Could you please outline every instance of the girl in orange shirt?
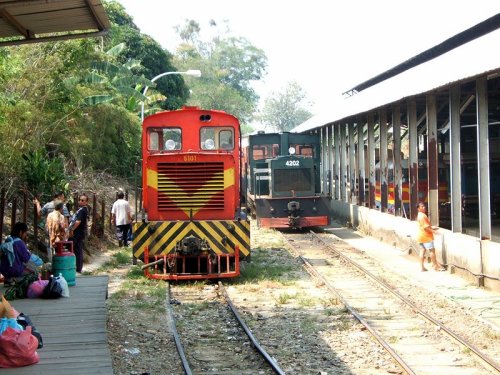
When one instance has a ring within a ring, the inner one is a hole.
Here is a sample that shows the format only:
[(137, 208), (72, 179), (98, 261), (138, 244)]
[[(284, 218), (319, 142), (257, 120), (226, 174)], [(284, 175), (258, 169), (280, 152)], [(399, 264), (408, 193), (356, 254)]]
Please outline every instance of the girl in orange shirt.
[(428, 217), (426, 214), (426, 205), (421, 201), (418, 205), (418, 210), (417, 221), (418, 225), (417, 242), (420, 244), (421, 248), (420, 260), (421, 264), (421, 271), (427, 271), (424, 265), (426, 250), (429, 250), (431, 259), (433, 266), (436, 271), (444, 271), (445, 269), (438, 264), (435, 253), (434, 242), (434, 233), (438, 229), (432, 227)]

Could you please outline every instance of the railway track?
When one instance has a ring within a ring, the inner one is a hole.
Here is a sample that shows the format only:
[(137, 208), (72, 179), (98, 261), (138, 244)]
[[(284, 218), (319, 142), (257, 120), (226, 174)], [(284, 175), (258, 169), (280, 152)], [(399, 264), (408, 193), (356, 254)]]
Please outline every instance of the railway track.
[(396, 291), (372, 271), (354, 261), (342, 251), (337, 250), (313, 232), (309, 234), (283, 234), (284, 239), (288, 242), (292, 250), (304, 263), (306, 269), (326, 286), (366, 328), (394, 359), (405, 373), (412, 374), (500, 374), (499, 365), (469, 342), (443, 325), (436, 319)]
[(167, 311), (170, 327), (185, 374), (267, 374), (284, 374), (276, 362), (257, 341), (232, 302), (223, 284), (220, 282), (216, 285), (202, 285), (197, 288), (183, 288), (182, 292), (170, 283), (167, 289)]

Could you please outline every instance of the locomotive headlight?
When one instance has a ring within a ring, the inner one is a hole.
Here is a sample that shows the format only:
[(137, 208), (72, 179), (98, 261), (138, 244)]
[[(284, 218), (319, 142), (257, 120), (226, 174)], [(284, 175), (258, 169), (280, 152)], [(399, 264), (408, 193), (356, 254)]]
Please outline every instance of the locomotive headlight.
[(207, 139), (206, 141), (205, 139), (204, 146), (205, 144), (205, 149), (210, 150), (214, 149), (215, 145), (215, 143), (213, 139)]
[(294, 155), (296, 151), (294, 147), (290, 147), (288, 150), (290, 155)]
[(165, 149), (171, 151), (169, 150), (174, 150), (175, 148), (175, 141), (171, 139), (170, 139), (165, 142)]

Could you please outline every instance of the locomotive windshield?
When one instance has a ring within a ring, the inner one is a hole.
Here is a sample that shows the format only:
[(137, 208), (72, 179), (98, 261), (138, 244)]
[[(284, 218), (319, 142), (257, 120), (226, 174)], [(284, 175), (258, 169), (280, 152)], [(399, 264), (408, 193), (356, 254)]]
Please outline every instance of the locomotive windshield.
[(252, 150), (252, 159), (255, 160), (263, 160), (265, 159), (277, 157), (279, 154), (279, 145), (277, 144), (254, 144)]
[(295, 151), (295, 155), (299, 155), (309, 157), (313, 157), (314, 155), (314, 148), (312, 145), (298, 144), (290, 144), (290, 148), (293, 148)]
[(148, 149), (151, 151), (169, 151), (180, 150), (182, 145), (182, 133), (180, 128), (150, 128), (148, 131)]
[(227, 127), (202, 127), (200, 130), (200, 148), (203, 150), (234, 150), (234, 132), (233, 128)]

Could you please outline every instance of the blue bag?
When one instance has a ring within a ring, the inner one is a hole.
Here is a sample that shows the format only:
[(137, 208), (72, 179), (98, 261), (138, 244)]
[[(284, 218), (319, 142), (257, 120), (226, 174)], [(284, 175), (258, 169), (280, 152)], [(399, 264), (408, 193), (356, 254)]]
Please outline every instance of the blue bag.
[(17, 330), (23, 330), (23, 327), (16, 322), (18, 321), (14, 318), (7, 318), (5, 317), (0, 319), (0, 335), (9, 327), (14, 329)]

